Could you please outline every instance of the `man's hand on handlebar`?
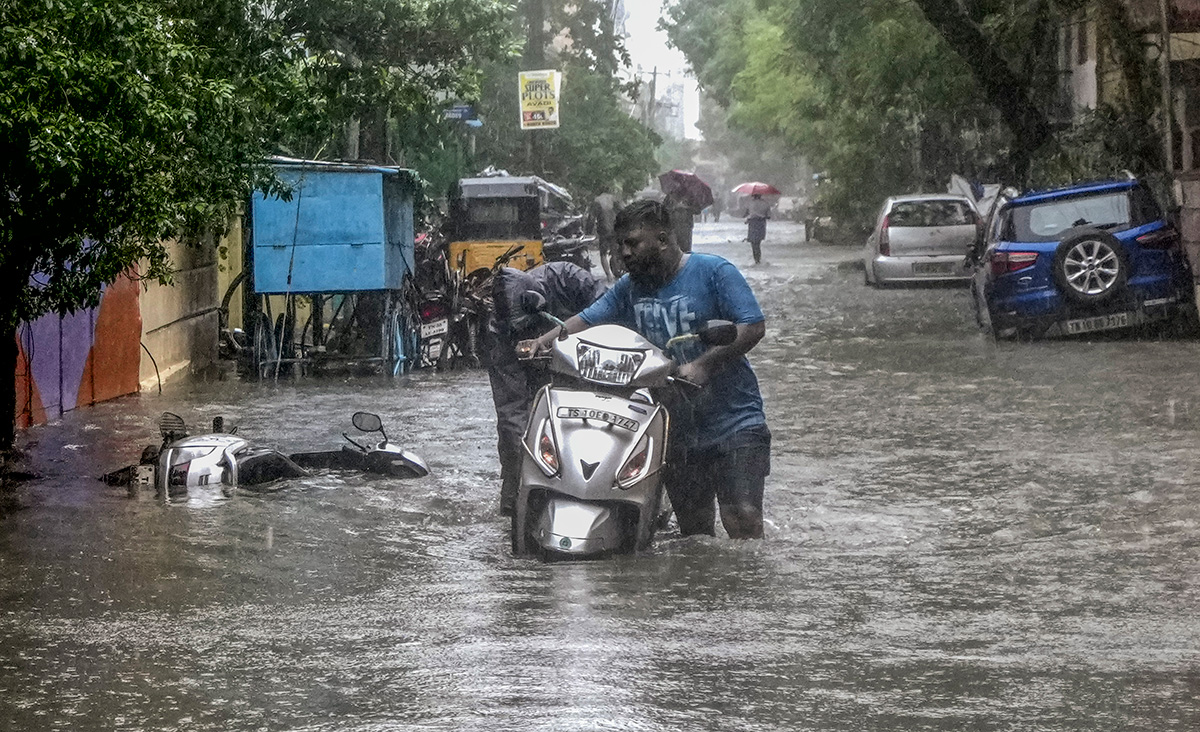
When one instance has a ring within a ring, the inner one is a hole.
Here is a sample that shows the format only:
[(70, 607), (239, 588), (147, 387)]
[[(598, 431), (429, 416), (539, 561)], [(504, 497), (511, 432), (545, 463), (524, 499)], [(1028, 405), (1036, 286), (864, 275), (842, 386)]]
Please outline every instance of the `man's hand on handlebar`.
[(530, 359), (536, 357), (538, 350), (539, 339), (528, 339), (517, 342), (516, 352), (518, 359)]
[(551, 345), (559, 336), (561, 329), (556, 329), (544, 334), (540, 338), (524, 340), (517, 343), (517, 352), (518, 358), (525, 359), (532, 359), (547, 356)]
[(696, 362), (690, 362), (679, 367), (674, 376), (678, 379), (700, 387), (704, 386), (710, 381), (710, 374), (708, 370), (702, 363)]

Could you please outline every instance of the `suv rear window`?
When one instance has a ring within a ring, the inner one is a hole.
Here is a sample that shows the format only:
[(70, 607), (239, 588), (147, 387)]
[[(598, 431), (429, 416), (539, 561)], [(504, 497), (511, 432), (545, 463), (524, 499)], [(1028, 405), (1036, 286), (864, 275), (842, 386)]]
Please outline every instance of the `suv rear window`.
[(1077, 227), (1086, 226), (1112, 230), (1119, 230), (1148, 223), (1162, 217), (1161, 211), (1148, 191), (1140, 187), (1127, 191), (1110, 192), (1098, 195), (1084, 196), (1010, 208), (1002, 214), (1000, 238), (1007, 241), (1028, 242), (1046, 242), (1060, 240), (1066, 231)]
[(929, 201), (902, 201), (894, 203), (888, 214), (888, 227), (933, 227), (969, 225), (974, 223), (973, 212), (968, 204), (960, 201), (942, 200), (933, 200)]

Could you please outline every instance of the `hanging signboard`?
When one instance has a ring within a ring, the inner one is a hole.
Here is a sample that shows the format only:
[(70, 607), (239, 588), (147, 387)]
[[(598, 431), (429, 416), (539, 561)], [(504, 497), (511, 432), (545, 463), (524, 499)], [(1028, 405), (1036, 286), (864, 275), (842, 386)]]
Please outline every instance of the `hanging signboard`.
[(519, 87), (521, 118), (521, 129), (550, 129), (559, 127), (559, 98), (561, 75), (556, 69), (519, 72)]

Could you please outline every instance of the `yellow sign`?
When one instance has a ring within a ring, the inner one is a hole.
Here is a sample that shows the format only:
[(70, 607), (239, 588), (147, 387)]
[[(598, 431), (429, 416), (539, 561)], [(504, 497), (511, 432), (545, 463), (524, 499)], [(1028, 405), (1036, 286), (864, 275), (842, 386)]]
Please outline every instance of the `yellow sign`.
[(531, 71), (519, 72), (519, 86), (521, 117), (521, 129), (547, 129), (559, 127), (559, 96), (561, 80), (561, 74), (555, 70)]

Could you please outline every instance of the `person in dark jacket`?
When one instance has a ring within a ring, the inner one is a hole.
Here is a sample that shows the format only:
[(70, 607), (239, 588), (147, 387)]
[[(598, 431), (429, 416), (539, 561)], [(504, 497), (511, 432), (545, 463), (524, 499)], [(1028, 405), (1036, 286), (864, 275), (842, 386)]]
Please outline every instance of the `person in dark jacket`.
[(516, 350), (517, 342), (538, 336), (546, 330), (547, 323), (540, 315), (526, 313), (519, 302), (524, 292), (533, 290), (546, 299), (545, 311), (561, 319), (567, 318), (593, 303), (606, 289), (605, 284), (588, 271), (568, 262), (551, 262), (526, 271), (506, 267), (496, 275), (493, 284), (493, 311), (489, 328), (494, 337), (488, 369), (496, 415), (498, 439), (497, 446), (501, 468), (501, 486), (500, 509), (502, 515), (511, 515), (517, 498), (523, 449), (522, 442), (529, 410), (538, 390), (548, 382), (548, 372), (533, 363), (519, 359)]

